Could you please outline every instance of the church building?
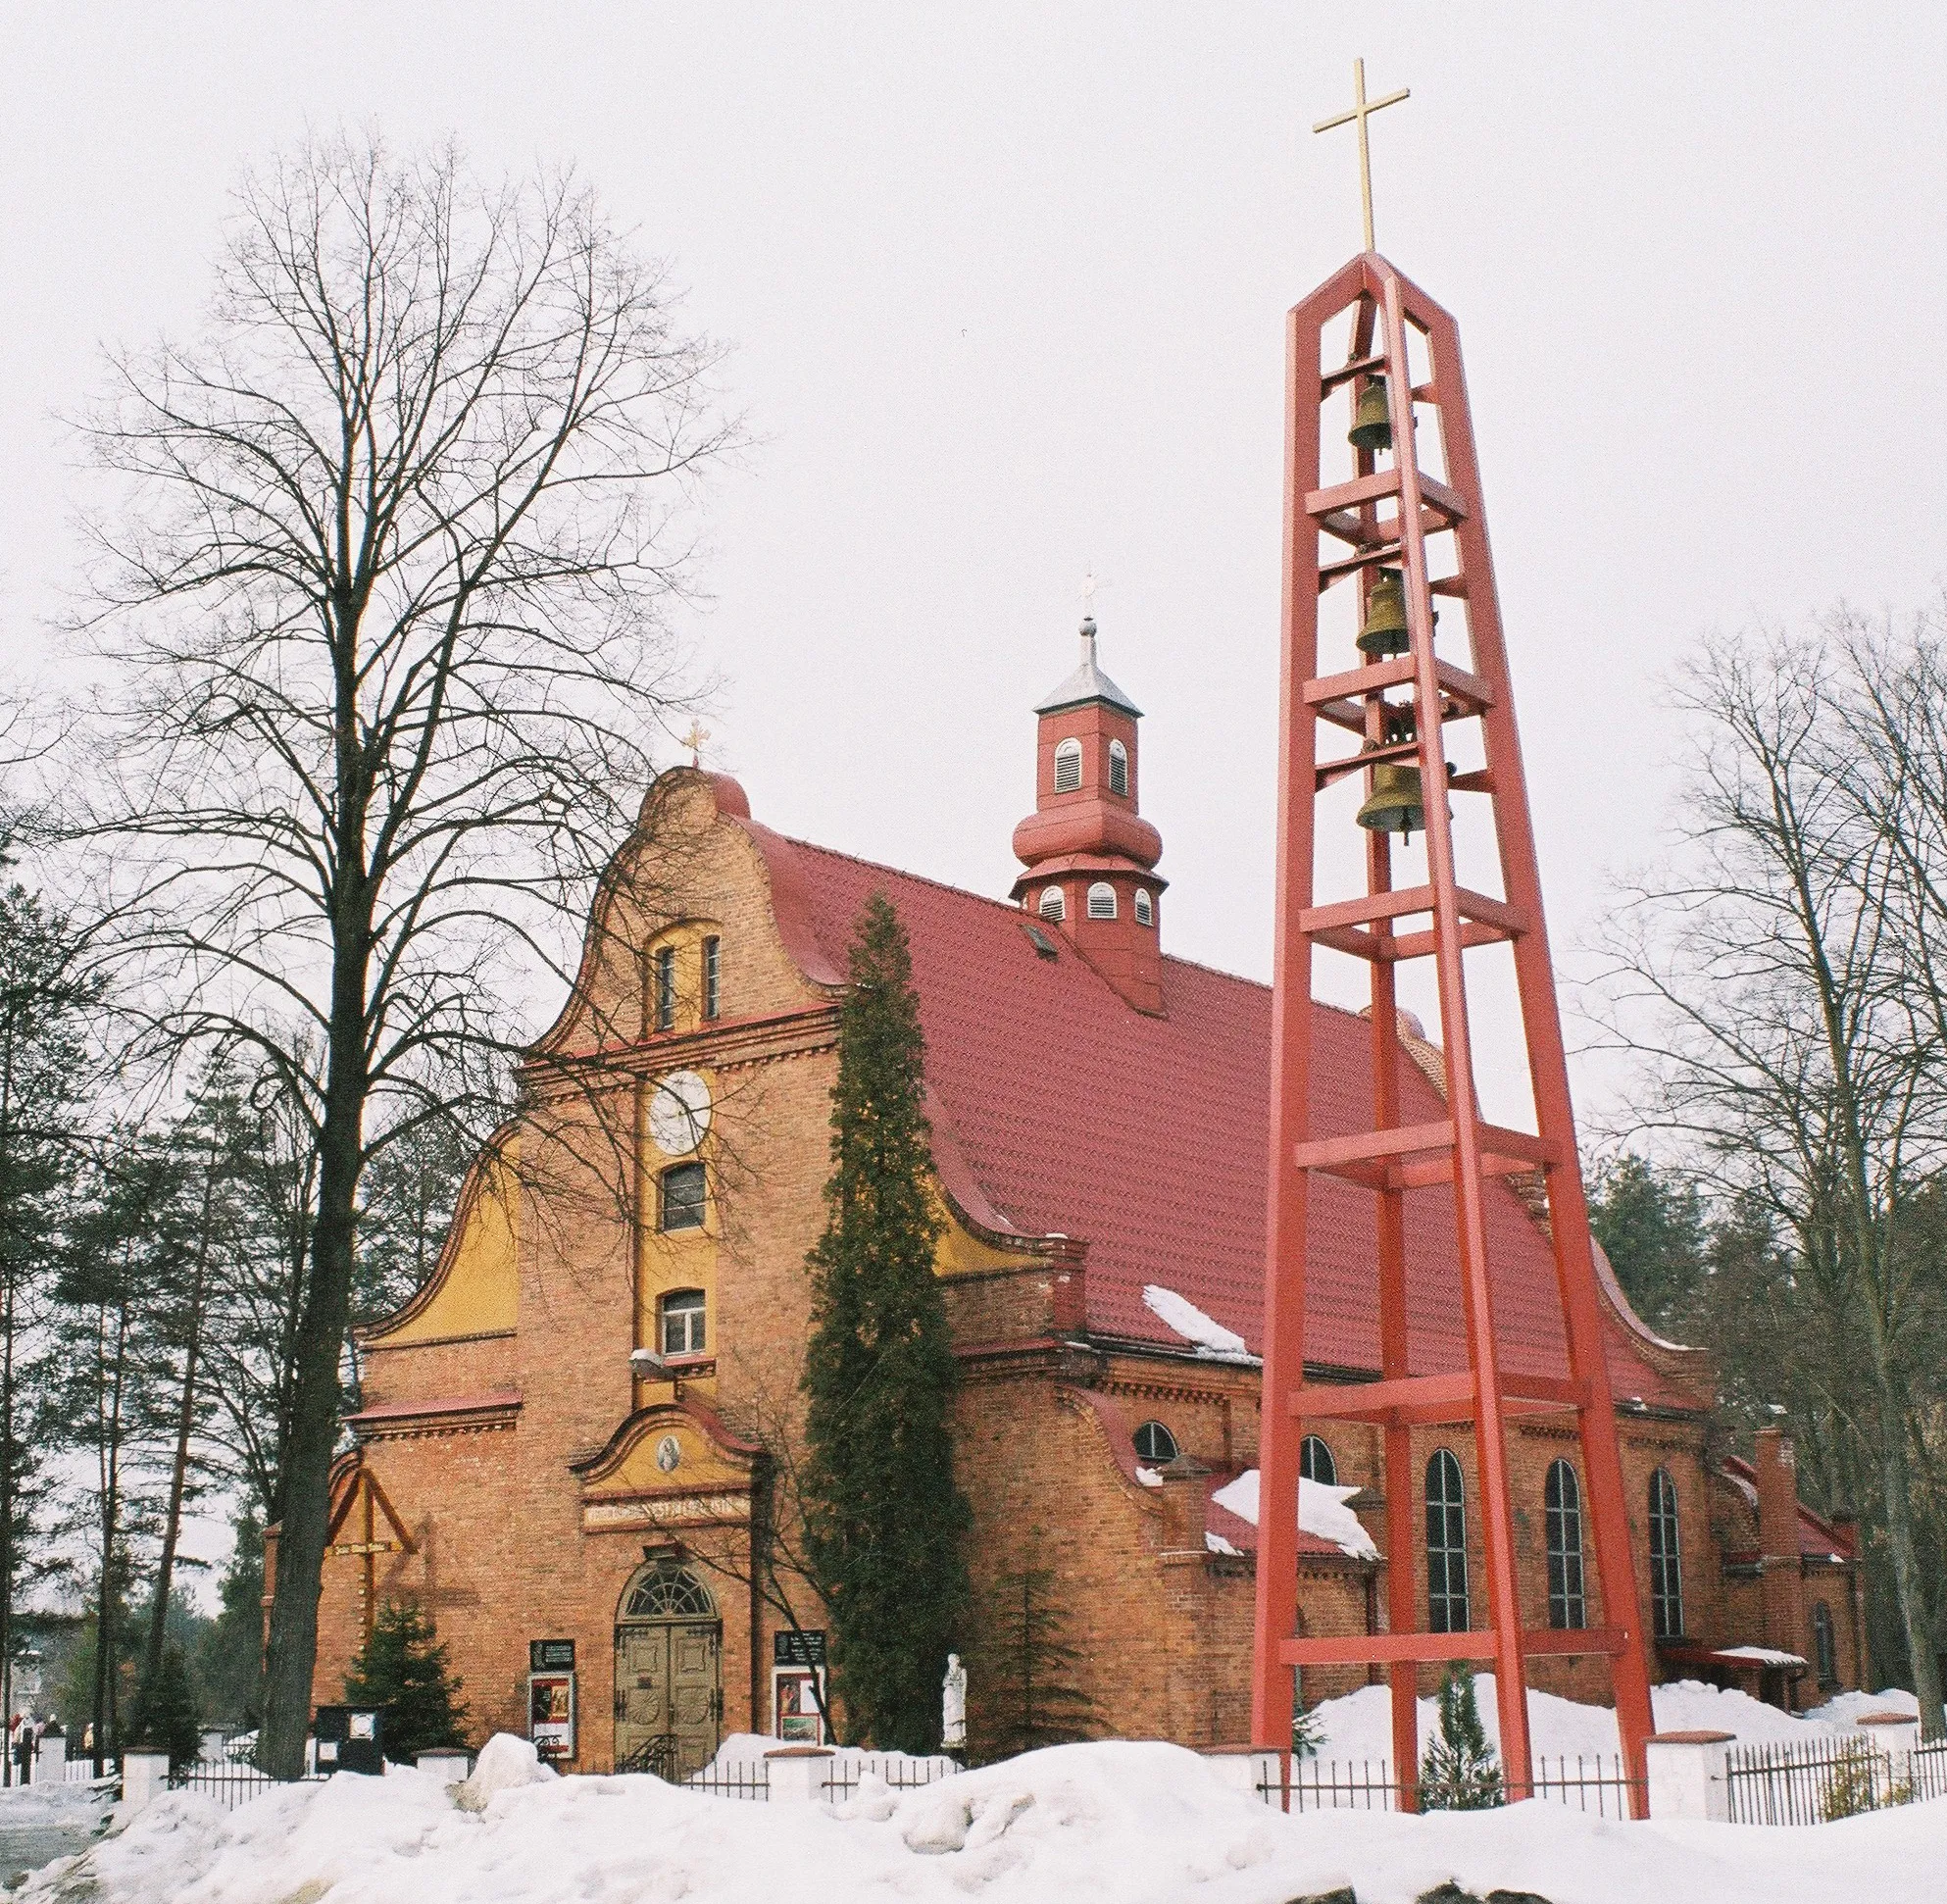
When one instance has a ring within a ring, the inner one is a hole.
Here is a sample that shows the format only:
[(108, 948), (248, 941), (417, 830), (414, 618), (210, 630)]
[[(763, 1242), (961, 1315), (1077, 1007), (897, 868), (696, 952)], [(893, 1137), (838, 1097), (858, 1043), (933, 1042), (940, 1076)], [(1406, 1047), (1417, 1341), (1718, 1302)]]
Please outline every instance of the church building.
[[(694, 1769), (733, 1730), (817, 1742), (824, 1619), (791, 1566), (808, 1252), (821, 1234), (845, 954), (863, 904), (884, 892), (908, 931), (925, 1036), (942, 1284), (961, 1366), (956, 1467), (975, 1523), (967, 1549), (977, 1599), (1023, 1572), (1045, 1579), (1099, 1732), (1209, 1746), (1247, 1739), (1257, 1523), (1270, 1512), (1300, 1516), (1300, 1628), (1320, 1636), (1376, 1629), (1389, 1567), (1411, 1568), (1428, 1630), (1464, 1630), (1483, 1616), (1474, 1451), (1469, 1428), (1419, 1429), (1417, 1549), (1386, 1555), (1378, 1429), (1343, 1424), (1306, 1440), (1299, 1501), (1258, 1498), (1271, 1003), (1269, 988), (1167, 954), (1162, 836), (1140, 813), (1139, 709), (1100, 668), (1089, 621), (1076, 669), (1035, 709), (1034, 810), (1013, 833), (1021, 871), (1008, 896), (973, 894), (793, 838), (759, 821), (733, 778), (687, 768), (661, 777), (597, 892), (573, 994), (522, 1067), (519, 1116), (473, 1168), (436, 1271), (407, 1305), (361, 1336), (362, 1399), (335, 1476), (314, 1696), (333, 1702), (376, 1605), (410, 1598), (435, 1616), (477, 1734), (531, 1731), (567, 1770)], [(1707, 1434), (1715, 1378), (1705, 1355), (1656, 1338), (1604, 1269), (1604, 1335), (1619, 1411), (1641, 1622), (1659, 1678), (1709, 1678), (1800, 1708), (1860, 1681), (1858, 1528), (1801, 1504), (1787, 1439), (1760, 1432), (1750, 1461), (1720, 1459)], [(1524, 1415), (1509, 1430), (1525, 1626), (1602, 1626), (1572, 1425)], [(1322, 1178), (1310, 1204), (1307, 1380), (1369, 1379), (1378, 1372), (1372, 1199)], [(1515, 1177), (1487, 1186), (1495, 1307), (1508, 1367), (1552, 1376), (1567, 1364), (1539, 1201)], [(1407, 1199), (1408, 1274), (1415, 1368), (1464, 1362), (1449, 1189)], [(1372, 1126), (1363, 1021), (1318, 1004), (1313, 1126), (1321, 1134)], [(1440, 1116), (1442, 1052), (1402, 1013), (1407, 1125)], [(1533, 1683), (1584, 1699), (1608, 1696), (1603, 1661), (1536, 1657)], [(1365, 1667), (1307, 1673), (1308, 1702), (1366, 1682)], [(980, 1633), (968, 1632), (974, 1742), (981, 1737)]]

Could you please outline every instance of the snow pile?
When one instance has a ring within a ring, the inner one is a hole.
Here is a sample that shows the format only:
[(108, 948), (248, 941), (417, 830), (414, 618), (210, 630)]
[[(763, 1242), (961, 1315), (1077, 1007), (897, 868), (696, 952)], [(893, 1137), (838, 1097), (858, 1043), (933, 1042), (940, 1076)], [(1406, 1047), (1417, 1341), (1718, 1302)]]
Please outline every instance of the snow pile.
[(544, 1782), (559, 1776), (552, 1768), (542, 1765), (532, 1742), (508, 1734), (498, 1732), (482, 1748), (471, 1777), (454, 1788), (454, 1801), (465, 1811), (483, 1812), (498, 1793), (525, 1785)]
[(0, 1787), (0, 1833), (75, 1827), (86, 1829), (95, 1814), (106, 1814), (116, 1803), (113, 1783), (107, 1780), (101, 1785), (85, 1782)]
[[(1652, 1688), (1653, 1715), (1658, 1731), (1704, 1729), (1724, 1731), (1744, 1740), (1794, 1739), (1840, 1729), (1814, 1719), (1792, 1717), (1744, 1693), (1691, 1681), (1680, 1681)], [(1620, 1738), (1613, 1708), (1580, 1703), (1530, 1688), (1528, 1710), (1532, 1752), (1539, 1757), (1608, 1759), (1621, 1753)], [(1368, 1686), (1344, 1697), (1323, 1701), (1313, 1711), (1321, 1729), (1320, 1759), (1354, 1764), (1391, 1759), (1390, 1693), (1385, 1686)], [(1494, 1674), (1475, 1674), (1476, 1699), (1485, 1730), (1498, 1750), (1499, 1727)], [(1437, 1700), (1428, 1696), (1418, 1701), (1420, 1736), (1423, 1743), (1437, 1730)], [(1861, 1710), (1885, 1710), (1884, 1702), (1871, 1702)]]
[(1342, 1812), (1285, 1817), (1233, 1788), (1196, 1756), (1164, 1744), (1101, 1743), (1051, 1748), (893, 1798), (879, 1785), (871, 1808), (744, 1803), (686, 1792), (647, 1777), (550, 1779), (499, 1789), (478, 1814), (458, 1810), (436, 1779), (410, 1771), (281, 1788), (226, 1814), (193, 1792), (160, 1798), (125, 1831), (33, 1878), (19, 1896), (43, 1904), (732, 1904), (785, 1897), (807, 1904), (965, 1904), (970, 1897), (1007, 1904), (1270, 1904), (1351, 1885), (1360, 1904), (1406, 1904), (1450, 1879), (1479, 1897), (1503, 1887), (1565, 1904), (1807, 1904), (1862, 1895), (1883, 1904), (1938, 1900), (1947, 1840), (1947, 1802), (1913, 1806), (1807, 1830), (1707, 1825), (1602, 1822), (1548, 1803), (1423, 1818)]
[(1221, 1325), (1182, 1295), (1162, 1285), (1150, 1284), (1143, 1289), (1144, 1305), (1181, 1338), (1198, 1345), (1198, 1353), (1209, 1357), (1256, 1364), (1257, 1359), (1249, 1354), (1243, 1337)]
[[(1300, 1478), (1298, 1526), (1305, 1531), (1335, 1545), (1351, 1557), (1377, 1561), (1379, 1552), (1367, 1530), (1346, 1503), (1362, 1490), (1356, 1486), (1334, 1486)], [(1260, 1471), (1251, 1468), (1212, 1494), (1213, 1501), (1256, 1527), (1259, 1521)]]
[[(939, 1755), (929, 1757), (899, 1752), (841, 1746), (830, 1748), (833, 1768), (851, 1774), (873, 1773), (882, 1775), (890, 1768), (923, 1768), (937, 1771), (954, 1768), (952, 1759)], [(761, 1765), (768, 1753), (778, 1751), (784, 1742), (768, 1734), (733, 1733), (724, 1738), (711, 1763), (713, 1768)]]
[(1917, 1716), (1920, 1710), (1917, 1696), (1907, 1689), (1894, 1688), (1876, 1692), (1849, 1691), (1839, 1693), (1825, 1705), (1811, 1710), (1804, 1717), (1809, 1721), (1822, 1722), (1835, 1727), (1856, 1727), (1862, 1718), (1870, 1714), (1896, 1712), (1909, 1716)]

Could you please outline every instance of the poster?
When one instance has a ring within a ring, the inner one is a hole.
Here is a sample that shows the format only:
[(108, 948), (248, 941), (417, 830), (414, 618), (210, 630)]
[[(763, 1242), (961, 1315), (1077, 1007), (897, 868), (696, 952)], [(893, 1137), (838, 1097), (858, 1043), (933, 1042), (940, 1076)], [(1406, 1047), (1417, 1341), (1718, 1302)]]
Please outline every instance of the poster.
[(573, 1760), (575, 1756), (575, 1676), (572, 1671), (529, 1674), (529, 1736), (543, 1760)]

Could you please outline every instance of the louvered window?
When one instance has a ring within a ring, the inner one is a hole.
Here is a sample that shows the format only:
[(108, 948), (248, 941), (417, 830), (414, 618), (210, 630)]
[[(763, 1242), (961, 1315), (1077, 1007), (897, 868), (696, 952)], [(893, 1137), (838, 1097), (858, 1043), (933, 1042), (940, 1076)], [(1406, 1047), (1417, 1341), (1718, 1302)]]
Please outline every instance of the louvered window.
[(1064, 922), (1066, 909), (1063, 891), (1059, 886), (1049, 886), (1040, 894), (1037, 911), (1042, 918), (1059, 923)]
[(1096, 882), (1088, 888), (1086, 903), (1087, 918), (1094, 920), (1114, 920), (1117, 916), (1117, 901), (1114, 887), (1106, 882)]
[(1147, 890), (1136, 889), (1133, 899), (1135, 921), (1140, 927), (1151, 927), (1154, 923), (1153, 901)]
[(1113, 740), (1109, 749), (1109, 786), (1112, 794), (1127, 797), (1129, 789), (1129, 766), (1127, 750), (1120, 740)]
[(1081, 781), (1082, 753), (1079, 740), (1072, 738), (1060, 742), (1055, 753), (1055, 770), (1054, 792), (1059, 793), (1073, 792), (1079, 788)]

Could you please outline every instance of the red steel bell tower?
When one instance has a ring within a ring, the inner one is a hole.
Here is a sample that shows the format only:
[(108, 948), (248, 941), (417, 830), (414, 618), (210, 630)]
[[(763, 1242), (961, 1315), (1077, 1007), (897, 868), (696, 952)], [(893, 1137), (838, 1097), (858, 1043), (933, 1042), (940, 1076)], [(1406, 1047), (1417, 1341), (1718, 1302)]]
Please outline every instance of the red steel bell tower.
[[(1607, 1656), (1629, 1776), (1640, 1782), (1651, 1721), (1648, 1676), (1608, 1367), (1540, 886), (1456, 326), (1449, 315), (1374, 251), (1369, 247), (1288, 314), (1286, 509), (1270, 1186), (1253, 1740), (1288, 1750), (1296, 1666), (1377, 1662), (1390, 1673), (1395, 1777), (1410, 1788), (1419, 1765), (1415, 1689), (1419, 1665), (1467, 1659), (1493, 1665), (1506, 1786), (1516, 1799), (1532, 1788), (1524, 1667), (1530, 1654)], [(1348, 1637), (1297, 1637), (1296, 1516), (1270, 1512), (1271, 1502), (1296, 1502), (1304, 1425), (1326, 1420), (1373, 1422), (1383, 1429), (1388, 1631)], [(1603, 1624), (1575, 1631), (1524, 1625), (1508, 1469), (1508, 1421), (1539, 1412), (1574, 1425), (1585, 1481)], [(1367, 1382), (1312, 1382), (1305, 1376), (1308, 1179), (1323, 1172), (1367, 1188), (1374, 1198), (1380, 1370)], [(1473, 1427), (1486, 1588), (1485, 1629), (1428, 1632), (1418, 1585), (1422, 1491), (1414, 1429), (1464, 1422)], [(1554, 1374), (1512, 1373), (1499, 1344), (1483, 1193), (1495, 1176), (1527, 1177), (1544, 1185), (1566, 1363)], [(1310, 1127), (1314, 947), (1354, 955), (1370, 970), (1372, 1128), (1323, 1135)], [(1495, 945), (1511, 948), (1535, 1130), (1500, 1128), (1482, 1119), (1473, 1073), (1467, 954)], [(1409, 1353), (1404, 1242), (1409, 1199), (1450, 1201), (1468, 1366), (1430, 1369)], [(1414, 960), (1432, 961), (1447, 1079), (1446, 1117), (1401, 1127), (1395, 975)], [(1364, 827), (1364, 892), (1322, 898), (1315, 890), (1315, 814), (1335, 782), (1360, 780), (1365, 804), (1327, 823)], [(1350, 423), (1350, 476), (1327, 477), (1325, 409)], [(1484, 805), (1486, 826), (1464, 826), (1473, 884), (1461, 883), (1453, 807)], [(1321, 606), (1339, 591), (1357, 628), (1321, 636)], [(1351, 742), (1320, 757), (1321, 732)], [(1341, 319), (1344, 353), (1325, 347)]]

